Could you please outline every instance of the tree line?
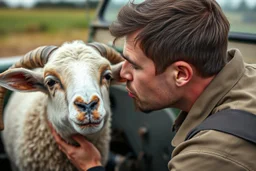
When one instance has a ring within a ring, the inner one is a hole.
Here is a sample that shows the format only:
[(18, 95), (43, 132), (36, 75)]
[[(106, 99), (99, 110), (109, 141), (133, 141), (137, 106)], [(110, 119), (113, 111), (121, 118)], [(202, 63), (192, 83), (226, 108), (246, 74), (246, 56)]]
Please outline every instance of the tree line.
[[(34, 8), (88, 8), (95, 9), (97, 6), (99, 2), (97, 1), (91, 1), (77, 2), (66, 2), (58, 1), (60, 2), (43, 1), (39, 1), (41, 2), (37, 2), (33, 7)], [(7, 8), (9, 7), (5, 2), (1, 1), (0, 2), (0, 8)], [(24, 8), (23, 6), (19, 6), (16, 8)]]
[(246, 0), (242, 0), (238, 6), (236, 7), (234, 7), (232, 6), (230, 1), (225, 1), (227, 2), (223, 5), (223, 9), (226, 11), (234, 12), (236, 11), (241, 12), (248, 11), (252, 11), (256, 12), (256, 5), (255, 3), (254, 7), (250, 7), (248, 3), (247, 4)]

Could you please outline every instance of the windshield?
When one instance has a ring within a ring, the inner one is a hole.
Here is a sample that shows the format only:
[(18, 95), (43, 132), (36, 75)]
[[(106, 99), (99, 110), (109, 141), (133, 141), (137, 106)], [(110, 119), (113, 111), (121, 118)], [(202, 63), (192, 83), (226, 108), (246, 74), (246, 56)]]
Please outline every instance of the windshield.
[[(225, 13), (231, 25), (231, 27), (230, 31), (233, 32), (247, 33), (256, 34), (256, 0), (228, 0), (230, 1), (224, 0), (217, 0), (217, 1), (220, 5)], [(109, 23), (113, 22), (116, 19), (119, 9), (129, 1), (127, 0), (110, 0), (104, 12), (103, 16), (103, 20), (109, 22)], [(137, 4), (145, 0), (137, 0), (133, 1)]]
[[(103, 19), (108, 22), (111, 22), (115, 20), (119, 11), (121, 7), (125, 5), (125, 4), (130, 1), (128, 0), (110, 0), (108, 4), (107, 5), (107, 6), (103, 15), (104, 16)], [(142, 2), (145, 0), (136, 0), (133, 2), (138, 3)]]
[(217, 1), (222, 7), (222, 8), (226, 15), (231, 25), (231, 32), (251, 33), (256, 34), (256, 1), (254, 0), (229, 0), (231, 1), (223, 0), (217, 0)]

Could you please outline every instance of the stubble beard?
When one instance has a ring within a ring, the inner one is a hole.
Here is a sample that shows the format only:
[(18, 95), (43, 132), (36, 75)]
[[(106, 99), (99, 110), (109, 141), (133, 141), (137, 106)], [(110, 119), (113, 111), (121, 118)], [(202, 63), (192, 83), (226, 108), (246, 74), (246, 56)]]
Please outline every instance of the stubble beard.
[(134, 103), (135, 109), (136, 111), (140, 111), (147, 114), (152, 112), (153, 111), (155, 110), (153, 109), (148, 108), (150, 107), (144, 107), (147, 105), (143, 105), (139, 99), (134, 99)]
[(157, 107), (155, 106), (156, 107), (152, 106), (148, 105), (150, 104), (142, 103), (138, 98), (134, 98), (134, 102), (135, 108), (136, 111), (140, 111), (147, 114), (157, 110), (160, 110), (165, 108), (174, 107), (175, 105), (178, 101), (178, 99), (174, 99), (168, 104), (170, 105), (166, 104), (166, 107), (160, 107), (159, 106), (162, 106), (159, 104), (160, 105)]

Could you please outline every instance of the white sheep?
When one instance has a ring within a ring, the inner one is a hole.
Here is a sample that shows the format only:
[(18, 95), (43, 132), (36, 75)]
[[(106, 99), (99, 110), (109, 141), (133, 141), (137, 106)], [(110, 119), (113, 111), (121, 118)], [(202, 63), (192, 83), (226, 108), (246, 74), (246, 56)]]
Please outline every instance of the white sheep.
[[(64, 154), (58, 148), (52, 136), (49, 128), (47, 122), (50, 122), (63, 139), (69, 143), (75, 144), (70, 135), (77, 134), (82, 134), (98, 148), (102, 156), (102, 163), (106, 164), (108, 155), (110, 136), (110, 123), (111, 113), (109, 97), (109, 89), (111, 77), (118, 77), (122, 59), (119, 54), (111, 48), (99, 43), (86, 44), (81, 41), (75, 41), (71, 43), (65, 43), (59, 48), (52, 46), (39, 48), (26, 54), (23, 59), (8, 70), (0, 74), (0, 94), (5, 94), (6, 88), (15, 91), (9, 101), (4, 114), (4, 122), (6, 126), (3, 132), (2, 137), (5, 149), (15, 169), (26, 171), (53, 171), (76, 170)], [(4, 102), (1, 96), (0, 104)], [(33, 69), (40, 67), (44, 69)]]

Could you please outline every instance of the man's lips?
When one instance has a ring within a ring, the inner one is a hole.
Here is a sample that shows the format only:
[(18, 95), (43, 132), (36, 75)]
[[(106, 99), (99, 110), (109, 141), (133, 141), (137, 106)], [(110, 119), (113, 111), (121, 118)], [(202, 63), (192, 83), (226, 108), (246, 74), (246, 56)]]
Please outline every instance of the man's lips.
[(133, 98), (136, 97), (130, 92), (128, 92), (128, 95)]
[(127, 87), (128, 94), (130, 97), (135, 98), (135, 96)]

